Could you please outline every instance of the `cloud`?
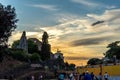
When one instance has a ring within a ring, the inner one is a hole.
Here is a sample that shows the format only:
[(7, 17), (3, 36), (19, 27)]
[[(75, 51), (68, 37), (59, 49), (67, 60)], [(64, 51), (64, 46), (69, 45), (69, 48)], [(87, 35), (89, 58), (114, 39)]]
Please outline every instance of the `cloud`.
[(106, 10), (103, 14), (99, 15), (95, 14), (87, 14), (87, 16), (94, 19), (95, 20), (101, 20), (108, 21), (112, 21), (116, 19), (120, 18), (119, 14), (120, 16), (120, 9), (113, 9), (111, 10)]
[(96, 3), (85, 0), (70, 0), (76, 3), (78, 3), (82, 4), (86, 6), (93, 7), (98, 6), (98, 4)]
[(118, 7), (114, 5), (113, 5), (111, 6), (106, 6), (107, 9), (114, 9)]
[(65, 56), (65, 59), (70, 60), (88, 60), (94, 57), (95, 58), (101, 58), (103, 56), (99, 55), (97, 56)]
[(52, 5), (44, 4), (33, 4), (35, 5), (30, 5), (37, 8), (40, 8), (51, 11), (55, 11), (59, 10), (56, 6)]
[(92, 57), (77, 57), (69, 56), (65, 56), (65, 59), (70, 60), (87, 60), (91, 58)]
[(120, 13), (120, 9), (114, 9), (110, 10), (106, 10), (103, 14), (96, 15), (98, 14), (87, 14), (87, 15), (89, 19), (89, 21), (90, 19), (92, 23), (94, 21), (95, 22), (101, 20), (106, 21), (102, 24), (100, 24), (90, 28), (92, 28), (92, 29), (98, 32), (103, 32), (104, 34), (105, 30), (107, 32), (113, 33), (117, 33), (118, 34), (119, 29), (120, 31), (119, 27), (120, 28), (119, 24), (120, 26), (120, 15), (119, 17)]
[(43, 32), (45, 31), (40, 28), (43, 27), (38, 24), (33, 24), (29, 23), (31, 24), (17, 24), (21, 27), (17, 27), (21, 29), (16, 29), (20, 31), (26, 30), (24, 31), (28, 32)]
[[(94, 14), (88, 14), (87, 17), (82, 17), (82, 18), (74, 16), (73, 14), (73, 16), (69, 15), (63, 15), (63, 18), (61, 14), (61, 18), (59, 20), (61, 23), (57, 25), (54, 26), (44, 27), (43, 30), (48, 31), (49, 34), (53, 36), (52, 37), (51, 40), (56, 39), (56, 42), (61, 42), (59, 41), (65, 42), (65, 41), (69, 42), (77, 40), (79, 40), (75, 42), (75, 45), (77, 45), (78, 41), (82, 41), (82, 43), (79, 42), (80, 45), (93, 45), (102, 43), (105, 39), (115, 40), (117, 37), (118, 33), (117, 33), (119, 30), (118, 29), (120, 29), (119, 22), (120, 20), (118, 20), (119, 18), (119, 12), (118, 14), (119, 10), (120, 9), (116, 10), (108, 10), (104, 12), (104, 13), (100, 15)], [(105, 23), (97, 25), (98, 26), (91, 26), (91, 24), (95, 21), (100, 20), (98, 19), (105, 20)], [(109, 38), (112, 37), (113, 37), (116, 36), (115, 39)], [(109, 16), (109, 17), (107, 16), (108, 14)], [(113, 14), (115, 13), (116, 15)], [(91, 37), (93, 38), (88, 38)], [(114, 22), (114, 26), (113, 24)], [(115, 31), (117, 30), (117, 32)], [(105, 35), (106, 33), (106, 37)], [(99, 34), (99, 38), (98, 36)], [(85, 43), (84, 41), (85, 39)]]
[(99, 45), (100, 43), (104, 43), (105, 41), (109, 41), (110, 40), (114, 37), (112, 36), (105, 36), (103, 37), (99, 37), (87, 38), (76, 40), (71, 42), (71, 45), (74, 46), (82, 46), (95, 45)]

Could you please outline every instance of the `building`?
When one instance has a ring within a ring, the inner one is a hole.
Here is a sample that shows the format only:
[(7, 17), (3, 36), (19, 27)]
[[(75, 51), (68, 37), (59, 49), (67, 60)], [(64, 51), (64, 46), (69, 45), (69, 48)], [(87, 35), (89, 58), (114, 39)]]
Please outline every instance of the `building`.
[(60, 50), (57, 49), (57, 51), (54, 55), (54, 59), (56, 59), (60, 57), (60, 58), (64, 60), (63, 54), (62, 54)]
[(34, 41), (35, 44), (37, 44), (39, 52), (40, 51), (41, 51), (42, 44), (41, 40), (40, 42), (37, 38), (28, 38), (33, 41)]
[(19, 45), (17, 47), (18, 49), (22, 49), (26, 51), (28, 54), (28, 45), (27, 41), (26, 32), (24, 30), (20, 39)]

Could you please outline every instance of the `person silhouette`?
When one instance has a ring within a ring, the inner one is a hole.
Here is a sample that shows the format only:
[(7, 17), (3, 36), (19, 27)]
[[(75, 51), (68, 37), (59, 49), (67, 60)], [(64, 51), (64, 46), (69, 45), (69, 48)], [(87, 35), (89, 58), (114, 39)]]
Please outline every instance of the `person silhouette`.
[(92, 80), (92, 78), (90, 74), (89, 75), (89, 71), (86, 71), (85, 75), (84, 80)]
[(104, 77), (105, 80), (108, 80), (109, 76), (107, 72), (105, 72)]

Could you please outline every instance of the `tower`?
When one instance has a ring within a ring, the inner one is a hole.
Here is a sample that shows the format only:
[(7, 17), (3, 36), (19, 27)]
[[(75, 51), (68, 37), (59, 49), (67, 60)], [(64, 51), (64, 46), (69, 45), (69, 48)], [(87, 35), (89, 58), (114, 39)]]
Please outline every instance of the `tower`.
[(24, 30), (20, 39), (19, 46), (18, 44), (17, 48), (22, 49), (24, 49), (28, 54), (28, 46), (27, 42), (26, 33)]

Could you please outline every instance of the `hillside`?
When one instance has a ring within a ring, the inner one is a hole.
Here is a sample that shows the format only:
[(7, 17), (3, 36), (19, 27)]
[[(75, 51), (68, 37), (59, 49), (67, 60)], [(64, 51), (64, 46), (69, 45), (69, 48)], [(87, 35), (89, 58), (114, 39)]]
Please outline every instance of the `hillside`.
[(16, 60), (11, 57), (7, 55), (6, 54), (3, 58), (3, 60), (0, 64), (0, 78), (4, 76), (6, 75), (4, 74), (9, 75), (10, 75), (14, 72), (11, 72), (15, 70), (13, 69), (20, 68), (22, 65), (23, 67), (26, 63)]

